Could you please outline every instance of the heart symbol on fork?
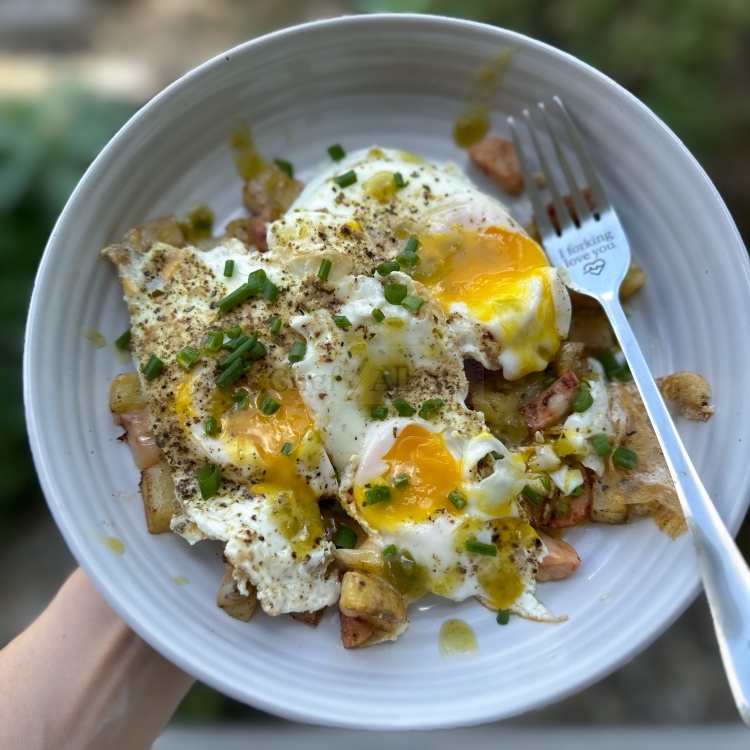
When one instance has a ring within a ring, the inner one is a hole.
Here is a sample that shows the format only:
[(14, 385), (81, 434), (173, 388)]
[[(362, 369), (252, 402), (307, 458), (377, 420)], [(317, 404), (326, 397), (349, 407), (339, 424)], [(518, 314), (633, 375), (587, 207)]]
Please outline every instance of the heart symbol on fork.
[(601, 272), (605, 266), (605, 261), (600, 258), (593, 262), (586, 264), (583, 269), (584, 273), (590, 273), (594, 274), (598, 276)]

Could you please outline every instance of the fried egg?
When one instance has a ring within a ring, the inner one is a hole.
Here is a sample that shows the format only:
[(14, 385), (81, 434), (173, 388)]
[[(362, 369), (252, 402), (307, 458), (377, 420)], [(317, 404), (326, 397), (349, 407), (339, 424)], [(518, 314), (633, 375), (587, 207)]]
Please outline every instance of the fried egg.
[[(506, 378), (514, 379), (546, 367), (567, 333), (570, 320), (570, 300), (556, 269), (550, 267), (540, 246), (526, 234), (501, 203), (480, 191), (454, 166), (435, 167), (403, 151), (375, 148), (350, 154), (346, 159), (322, 171), (309, 183), (287, 214), (270, 227), (268, 243), (271, 253), (299, 267), (309, 269), (322, 254), (337, 262), (340, 273), (349, 273), (352, 267), (363, 269), (402, 257), (411, 236), (420, 242), (416, 262), (403, 264), (402, 269), (428, 288), (433, 298), (443, 307), (462, 354), (476, 359), (490, 369), (502, 369)], [(339, 184), (346, 175), (354, 175), (357, 181), (344, 187)], [(397, 187), (394, 177), (397, 173), (405, 185)]]

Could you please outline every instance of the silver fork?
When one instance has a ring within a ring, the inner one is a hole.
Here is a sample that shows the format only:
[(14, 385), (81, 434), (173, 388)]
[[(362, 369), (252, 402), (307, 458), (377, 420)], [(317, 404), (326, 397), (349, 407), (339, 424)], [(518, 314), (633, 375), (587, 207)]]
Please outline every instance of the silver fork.
[(552, 106), (561, 122), (591, 190), (595, 207), (591, 209), (576, 179), (570, 163), (554, 130), (545, 105), (539, 102), (537, 117), (543, 121), (567, 185), (577, 217), (567, 207), (544, 150), (540, 146), (529, 110), (522, 112), (537, 158), (551, 195), (559, 227), (554, 227), (523, 150), (514, 118), (508, 119), (525, 182), (543, 244), (552, 264), (560, 268), (565, 282), (572, 290), (598, 299), (607, 314), (639, 390), (672, 475), (695, 549), (729, 683), (742, 720), (750, 727), (750, 571), (701, 482), (683, 445), (630, 327), (619, 300), (619, 289), (629, 267), (631, 257), (629, 245), (617, 214), (608, 199), (585, 151), (580, 136), (560, 98), (554, 97)]

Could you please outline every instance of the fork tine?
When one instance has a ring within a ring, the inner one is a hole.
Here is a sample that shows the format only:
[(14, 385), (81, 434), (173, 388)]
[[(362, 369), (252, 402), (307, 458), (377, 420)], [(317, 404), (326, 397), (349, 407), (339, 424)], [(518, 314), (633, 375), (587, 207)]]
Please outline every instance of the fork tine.
[(567, 182), (569, 191), (571, 197), (580, 223), (590, 218), (592, 213), (584, 196), (582, 191), (577, 182), (570, 165), (558, 140), (554, 133), (545, 105), (540, 102), (537, 106), (541, 112), (556, 154), (558, 160), (561, 166)]
[(543, 173), (544, 173), (552, 198), (560, 231), (558, 234), (574, 227), (574, 223), (567, 207), (564, 202), (555, 182), (555, 180), (544, 152), (539, 143), (529, 111), (526, 108), (523, 112), (530, 135)]
[(545, 206), (540, 190), (536, 183), (519, 138), (514, 118), (510, 115), (507, 119), (523, 176), (526, 191), (531, 203), (538, 230), (544, 236), (548, 236), (556, 231), (555, 230)]
[(597, 213), (601, 213), (611, 208), (610, 204), (602, 186), (590, 161), (579, 134), (564, 104), (559, 96), (554, 96), (553, 99), (560, 111), (569, 137), (573, 145), (584, 172), (595, 201), (596, 209)]

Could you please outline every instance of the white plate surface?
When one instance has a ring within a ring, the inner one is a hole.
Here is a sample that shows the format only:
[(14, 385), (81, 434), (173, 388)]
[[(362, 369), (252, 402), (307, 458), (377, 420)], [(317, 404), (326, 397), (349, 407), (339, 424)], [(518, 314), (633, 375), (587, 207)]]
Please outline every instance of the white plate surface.
[[(553, 625), (514, 620), (505, 628), (473, 600), (459, 605), (443, 602), (413, 608), (411, 628), (396, 643), (360, 651), (343, 650), (333, 607), (316, 630), (287, 618), (256, 617), (249, 625), (231, 620), (214, 605), (215, 592), (222, 570), (219, 546), (206, 542), (191, 548), (179, 537), (147, 535), (138, 490), (138, 475), (107, 409), (111, 377), (126, 368), (109, 348), (96, 349), (80, 335), (82, 326), (103, 332), (111, 343), (129, 324), (114, 268), (98, 258), (99, 249), (145, 219), (209, 202), (220, 223), (241, 213), (241, 183), (234, 170), (228, 142), (239, 121), (248, 119), (263, 153), (290, 160), (304, 179), (326, 157), (325, 148), (338, 141), (348, 150), (375, 144), (409, 149), (429, 159), (467, 164), (466, 154), (452, 143), (452, 125), (478, 68), (502, 47), (518, 49), (493, 108), (493, 133), (506, 134), (504, 116), (560, 93), (579, 123), (649, 281), (631, 305), (633, 325), (656, 375), (683, 368), (701, 371), (715, 388), (716, 416), (706, 425), (680, 423), (680, 431), (709, 491), (731, 529), (737, 531), (747, 505), (750, 476), (750, 392), (744, 384), (750, 356), (750, 271), (745, 250), (727, 211), (705, 174), (672, 133), (648, 110), (610, 80), (575, 59), (527, 38), (479, 24), (420, 16), (350, 17), (291, 29), (248, 43), (202, 66), (160, 94), (128, 123), (95, 162), (66, 206), (40, 266), (29, 317), (25, 377), (29, 433), (40, 478), (52, 512), (71, 549), (108, 601), (143, 638), (186, 670), (233, 697), (284, 717), (329, 725), (386, 729), (451, 727), (507, 717), (555, 701), (603, 677), (644, 648), (681, 613), (698, 590), (699, 580), (688, 538), (672, 542), (647, 521), (620, 528), (588, 526), (570, 533), (584, 563), (571, 580), (540, 585), (539, 596), (552, 612), (570, 616), (567, 622)], [(462, 617), (474, 627), (481, 649), (470, 657), (443, 658), (438, 654), (438, 629), (447, 617)], [(125, 552), (116, 555), (106, 538), (122, 540)]]

